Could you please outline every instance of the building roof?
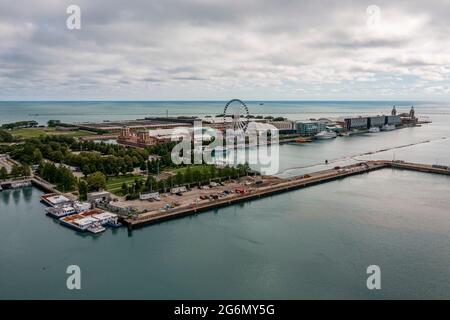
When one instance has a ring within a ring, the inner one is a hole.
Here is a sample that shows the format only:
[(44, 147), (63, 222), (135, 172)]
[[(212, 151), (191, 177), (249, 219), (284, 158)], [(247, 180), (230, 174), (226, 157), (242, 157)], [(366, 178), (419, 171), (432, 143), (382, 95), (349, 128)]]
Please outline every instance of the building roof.
[(70, 202), (70, 200), (64, 196), (62, 195), (56, 195), (52, 196), (46, 197), (44, 198), (51, 203), (56, 205), (57, 204), (65, 203), (66, 202)]
[(110, 212), (104, 211), (106, 212), (104, 212), (97, 214), (92, 215), (92, 217), (97, 218), (95, 219), (101, 220), (106, 219), (113, 218), (117, 217), (117, 215)]
[(84, 226), (97, 222), (98, 220), (90, 216), (83, 218), (74, 220), (73, 222), (81, 226)]

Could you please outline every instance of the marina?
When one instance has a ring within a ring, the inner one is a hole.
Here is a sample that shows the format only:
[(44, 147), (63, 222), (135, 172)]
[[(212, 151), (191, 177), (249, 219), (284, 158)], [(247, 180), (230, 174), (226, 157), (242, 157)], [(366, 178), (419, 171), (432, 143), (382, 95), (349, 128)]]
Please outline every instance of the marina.
[(131, 229), (143, 226), (189, 215), (241, 202), (260, 198), (272, 195), (328, 182), (385, 168), (391, 168), (409, 170), (437, 174), (450, 175), (450, 168), (446, 166), (441, 166), (410, 163), (402, 161), (389, 161), (383, 160), (379, 161), (368, 161), (341, 167), (337, 166), (332, 169), (317, 172), (289, 179), (281, 179), (280, 181), (267, 185), (261, 184), (261, 187), (248, 190), (237, 188), (235, 193), (227, 196), (225, 199), (213, 199), (213, 201), (202, 203), (196, 203), (188, 207), (171, 209), (166, 207), (166, 212), (154, 212), (146, 213), (130, 218), (122, 218), (122, 221)]

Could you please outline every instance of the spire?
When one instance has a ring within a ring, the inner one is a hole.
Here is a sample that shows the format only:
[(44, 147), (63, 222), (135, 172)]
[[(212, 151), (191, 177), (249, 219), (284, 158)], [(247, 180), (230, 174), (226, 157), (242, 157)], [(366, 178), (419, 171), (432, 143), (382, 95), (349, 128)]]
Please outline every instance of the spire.
[(410, 118), (415, 118), (415, 113), (414, 106), (412, 106), (410, 112)]
[(392, 111), (391, 110), (391, 115), (395, 116), (397, 113), (396, 107), (394, 104)]

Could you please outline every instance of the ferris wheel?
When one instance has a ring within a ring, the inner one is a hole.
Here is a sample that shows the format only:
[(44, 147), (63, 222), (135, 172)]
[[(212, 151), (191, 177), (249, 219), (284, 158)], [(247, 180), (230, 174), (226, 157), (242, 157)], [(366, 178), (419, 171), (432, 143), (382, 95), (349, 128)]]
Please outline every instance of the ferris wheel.
[(228, 102), (225, 106), (223, 114), (225, 124), (231, 117), (231, 123), (229, 127), (236, 131), (240, 131), (245, 132), (248, 126), (249, 120), (249, 113), (248, 108), (244, 102), (238, 99), (233, 99)]

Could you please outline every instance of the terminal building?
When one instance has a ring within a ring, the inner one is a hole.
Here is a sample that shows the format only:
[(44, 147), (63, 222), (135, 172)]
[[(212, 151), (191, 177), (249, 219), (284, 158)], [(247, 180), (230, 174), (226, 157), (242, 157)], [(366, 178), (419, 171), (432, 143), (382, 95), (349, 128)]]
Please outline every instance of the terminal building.
[(355, 118), (348, 118), (344, 119), (344, 128), (349, 131), (354, 130), (363, 130), (368, 129), (369, 122), (367, 117), (359, 117)]
[(402, 118), (397, 115), (392, 115), (388, 116), (382, 116), (364, 117), (348, 118), (344, 119), (343, 127), (348, 131), (357, 130), (366, 130), (370, 128), (375, 127), (381, 128), (386, 125), (392, 126), (396, 126), (402, 124)]
[(386, 117), (384, 116), (375, 116), (373, 117), (369, 117), (368, 120), (368, 126), (369, 128), (374, 127), (378, 127), (380, 128), (386, 124)]
[(297, 133), (303, 135), (314, 135), (322, 131), (325, 131), (328, 125), (324, 122), (320, 122), (308, 121), (306, 122), (298, 122), (295, 124), (295, 128)]

